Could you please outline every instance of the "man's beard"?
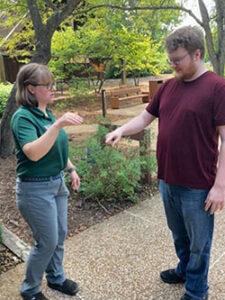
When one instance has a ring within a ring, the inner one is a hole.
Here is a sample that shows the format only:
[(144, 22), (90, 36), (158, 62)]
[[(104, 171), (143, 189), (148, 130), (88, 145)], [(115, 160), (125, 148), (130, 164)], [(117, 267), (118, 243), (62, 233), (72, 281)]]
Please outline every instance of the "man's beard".
[(188, 72), (184, 73), (183, 72), (179, 73), (178, 71), (178, 74), (175, 70), (175, 77), (177, 80), (181, 80), (182, 81), (191, 79), (195, 74), (196, 74), (197, 70), (194, 66), (190, 66)]

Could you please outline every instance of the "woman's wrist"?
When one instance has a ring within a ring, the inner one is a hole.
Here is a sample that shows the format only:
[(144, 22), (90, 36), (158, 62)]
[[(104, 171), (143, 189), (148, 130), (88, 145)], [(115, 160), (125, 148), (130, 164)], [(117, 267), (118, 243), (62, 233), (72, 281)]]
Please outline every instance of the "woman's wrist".
[(59, 122), (57, 121), (59, 120), (57, 120), (53, 123), (52, 128), (54, 128), (58, 131), (61, 129), (60, 126)]
[(73, 166), (69, 167), (65, 170), (70, 174), (74, 171), (76, 171), (76, 168)]

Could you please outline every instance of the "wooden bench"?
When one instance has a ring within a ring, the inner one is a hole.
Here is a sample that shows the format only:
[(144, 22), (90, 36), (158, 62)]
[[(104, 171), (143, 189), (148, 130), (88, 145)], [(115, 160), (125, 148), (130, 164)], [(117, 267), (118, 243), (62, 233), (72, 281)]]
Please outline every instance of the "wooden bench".
[(158, 90), (165, 80), (161, 79), (156, 79), (158, 78), (154, 79), (153, 79), (149, 81), (149, 100), (152, 100), (154, 96)]
[(144, 102), (148, 101), (149, 93), (147, 92), (142, 92), (139, 86), (127, 86), (125, 87), (116, 88), (106, 91), (106, 96), (107, 100), (110, 100), (110, 105), (112, 109), (118, 109), (121, 107), (121, 103), (123, 103), (122, 105), (130, 104), (131, 102), (131, 100), (137, 100), (141, 99), (143, 103)]

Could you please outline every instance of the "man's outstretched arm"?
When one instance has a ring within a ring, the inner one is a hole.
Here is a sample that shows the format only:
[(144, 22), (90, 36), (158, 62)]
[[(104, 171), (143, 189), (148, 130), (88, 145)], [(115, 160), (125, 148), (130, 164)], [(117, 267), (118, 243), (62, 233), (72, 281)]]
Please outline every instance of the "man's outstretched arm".
[(155, 118), (154, 116), (149, 113), (145, 110), (144, 111), (134, 118), (122, 126), (118, 128), (110, 133), (106, 135), (106, 144), (109, 144), (113, 146), (117, 143), (118, 143), (122, 136), (126, 136), (135, 134), (141, 131), (142, 130), (152, 122)]

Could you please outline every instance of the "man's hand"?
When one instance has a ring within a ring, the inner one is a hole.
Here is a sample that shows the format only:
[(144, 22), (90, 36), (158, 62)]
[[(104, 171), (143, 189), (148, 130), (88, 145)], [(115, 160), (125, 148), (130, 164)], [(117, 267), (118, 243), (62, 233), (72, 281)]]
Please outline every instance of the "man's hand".
[(115, 146), (118, 143), (122, 136), (122, 132), (118, 129), (117, 129), (113, 131), (112, 132), (107, 134), (106, 136), (105, 143), (109, 145)]
[(78, 191), (78, 190), (80, 186), (80, 178), (76, 171), (75, 170), (70, 173), (71, 183), (71, 187), (74, 191)]
[(214, 185), (209, 192), (209, 193), (205, 202), (205, 211), (210, 211), (210, 214), (212, 214), (216, 212), (216, 211), (220, 211), (224, 208), (225, 200), (225, 192), (224, 187), (216, 186)]

